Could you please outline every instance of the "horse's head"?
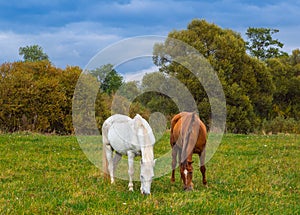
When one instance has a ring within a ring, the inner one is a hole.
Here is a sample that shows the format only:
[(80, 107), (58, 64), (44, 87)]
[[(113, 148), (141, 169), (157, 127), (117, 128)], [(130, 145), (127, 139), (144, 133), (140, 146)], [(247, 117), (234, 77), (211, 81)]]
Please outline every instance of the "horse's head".
[(186, 161), (182, 163), (181, 162), (180, 169), (181, 177), (183, 181), (184, 187), (183, 189), (187, 191), (193, 190), (192, 175), (193, 177), (193, 170), (192, 163), (194, 162)]
[(151, 186), (152, 181), (154, 176), (154, 172), (155, 160), (144, 162), (141, 159), (141, 171), (140, 173), (141, 187), (140, 189), (142, 194), (146, 194), (146, 195), (150, 194)]

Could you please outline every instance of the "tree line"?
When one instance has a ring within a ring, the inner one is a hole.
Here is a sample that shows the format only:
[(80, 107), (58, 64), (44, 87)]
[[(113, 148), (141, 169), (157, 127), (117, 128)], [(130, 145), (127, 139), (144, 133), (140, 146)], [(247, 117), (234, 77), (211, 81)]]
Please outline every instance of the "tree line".
[[(227, 111), (226, 126), (227, 132), (240, 133), (247, 133), (264, 130), (268, 132), (291, 132), (300, 133), (300, 50), (296, 49), (290, 55), (282, 51), (283, 43), (273, 38), (273, 34), (277, 33), (278, 29), (256, 28), (248, 28), (246, 33), (247, 41), (243, 39), (241, 35), (229, 29), (223, 29), (216, 25), (197, 19), (190, 22), (185, 30), (169, 32), (168, 38), (178, 39), (193, 47), (204, 56), (217, 74), (222, 85), (226, 99), (226, 107)], [(41, 47), (36, 45), (19, 48), (19, 54), (23, 57), (23, 61), (1, 64), (0, 69), (0, 131), (7, 132), (22, 131), (49, 132), (61, 134), (74, 134), (72, 123), (72, 101), (74, 90), (82, 69), (76, 66), (70, 66), (63, 69), (55, 67), (50, 61), (48, 55), (44, 53)], [(190, 71), (185, 67), (173, 61), (172, 57), (178, 54), (168, 39), (162, 44), (156, 44), (153, 50), (153, 61), (159, 68), (158, 72), (145, 75), (141, 83), (124, 81), (122, 76), (115, 70), (113, 65), (104, 65), (89, 72), (99, 83), (99, 90), (95, 104), (95, 115), (100, 129), (104, 120), (112, 114), (111, 109), (112, 101), (117, 97), (124, 102), (132, 97), (129, 114), (139, 113), (147, 119), (152, 112), (161, 112), (169, 119), (180, 110), (169, 96), (151, 90), (155, 84), (172, 82), (172, 77), (177, 79), (187, 87), (196, 103), (200, 117), (209, 127), (211, 118), (209, 99), (203, 87)], [(166, 50), (171, 50), (171, 54), (166, 54)]]

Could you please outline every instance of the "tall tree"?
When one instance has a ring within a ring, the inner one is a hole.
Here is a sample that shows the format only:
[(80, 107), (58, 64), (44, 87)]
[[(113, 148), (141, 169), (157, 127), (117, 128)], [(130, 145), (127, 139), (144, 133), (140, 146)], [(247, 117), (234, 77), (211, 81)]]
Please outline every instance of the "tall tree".
[(38, 45), (30, 45), (32, 46), (20, 47), (19, 50), (19, 54), (21, 57), (22, 55), (25, 62), (33, 62), (40, 61), (44, 60), (49, 61), (49, 58), (47, 54), (43, 52), (43, 48)]
[[(228, 131), (242, 133), (251, 132), (259, 124), (260, 119), (267, 118), (272, 104), (273, 88), (272, 78), (268, 69), (265, 64), (256, 59), (252, 58), (246, 54), (246, 45), (240, 34), (228, 29), (223, 29), (214, 24), (207, 23), (205, 20), (193, 20), (188, 26), (186, 30), (169, 32), (168, 37), (180, 40), (192, 46), (204, 56), (216, 72), (223, 86), (227, 104), (227, 126)], [(190, 50), (178, 47), (172, 47), (172, 42), (167, 39), (165, 43), (156, 45), (154, 49), (154, 63), (159, 66), (161, 71), (175, 77), (183, 83), (187, 87), (194, 97), (197, 103), (200, 114), (206, 113), (201, 116), (205, 121), (209, 122), (210, 118), (208, 98), (204, 89), (201, 84), (194, 75), (189, 72), (185, 65), (180, 65), (173, 61), (172, 55), (177, 56), (181, 54), (174, 54), (174, 52), (184, 52), (182, 56), (193, 55)], [(197, 67), (200, 74), (205, 64), (199, 60), (195, 60), (194, 63)], [(215, 84), (211, 83), (212, 90)], [(202, 111), (200, 108), (207, 108)]]
[(299, 49), (295, 49), (289, 57), (268, 59), (266, 63), (272, 74), (273, 81), (275, 85), (275, 91), (273, 97), (273, 108), (272, 117), (278, 117), (276, 116), (287, 118), (293, 118), (300, 121), (300, 53)]
[(122, 84), (123, 82), (123, 77), (117, 73), (118, 72), (114, 69), (112, 64), (105, 64), (107, 65), (103, 65), (100, 67), (90, 71), (90, 74), (96, 77), (97, 79), (100, 83), (100, 89), (104, 92), (110, 95), (116, 92)]
[(284, 45), (283, 43), (276, 39), (274, 39), (272, 35), (279, 32), (279, 30), (277, 29), (263, 28), (253, 28), (251, 27), (247, 29), (246, 35), (248, 38), (247, 46), (246, 46), (252, 56), (256, 57), (261, 60), (265, 60), (271, 58), (275, 58), (283, 55), (287, 55), (288, 54), (280, 50)]

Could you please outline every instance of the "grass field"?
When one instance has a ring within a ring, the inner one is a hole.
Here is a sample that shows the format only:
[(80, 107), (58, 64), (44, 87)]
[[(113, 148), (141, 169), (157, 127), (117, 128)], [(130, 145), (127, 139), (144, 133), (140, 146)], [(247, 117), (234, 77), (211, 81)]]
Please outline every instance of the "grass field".
[[(127, 181), (118, 179), (113, 186), (102, 180), (99, 170), (90, 162), (82, 151), (74, 136), (51, 136), (35, 134), (2, 134), (0, 138), (0, 214), (124, 214), (300, 214), (300, 135), (286, 135), (261, 136), (253, 135), (225, 135), (220, 146), (214, 156), (207, 164), (207, 171), (208, 187), (201, 186), (201, 173), (195, 169), (194, 180), (195, 188), (193, 192), (182, 192), (182, 185), (177, 171), (175, 184), (170, 184), (170, 174), (155, 179), (152, 184), (152, 196), (142, 196), (139, 191), (140, 182), (134, 182), (135, 193), (127, 191)], [(167, 133), (155, 149), (156, 156), (169, 146)]]

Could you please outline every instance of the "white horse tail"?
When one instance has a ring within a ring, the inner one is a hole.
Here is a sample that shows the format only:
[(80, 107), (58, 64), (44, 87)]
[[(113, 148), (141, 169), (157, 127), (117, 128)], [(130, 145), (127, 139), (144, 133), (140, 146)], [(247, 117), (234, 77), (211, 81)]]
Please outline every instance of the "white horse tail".
[(109, 179), (108, 163), (106, 153), (106, 145), (109, 144), (108, 137), (108, 126), (105, 122), (102, 127), (102, 141), (103, 145), (102, 150), (102, 162), (103, 176), (105, 179)]

